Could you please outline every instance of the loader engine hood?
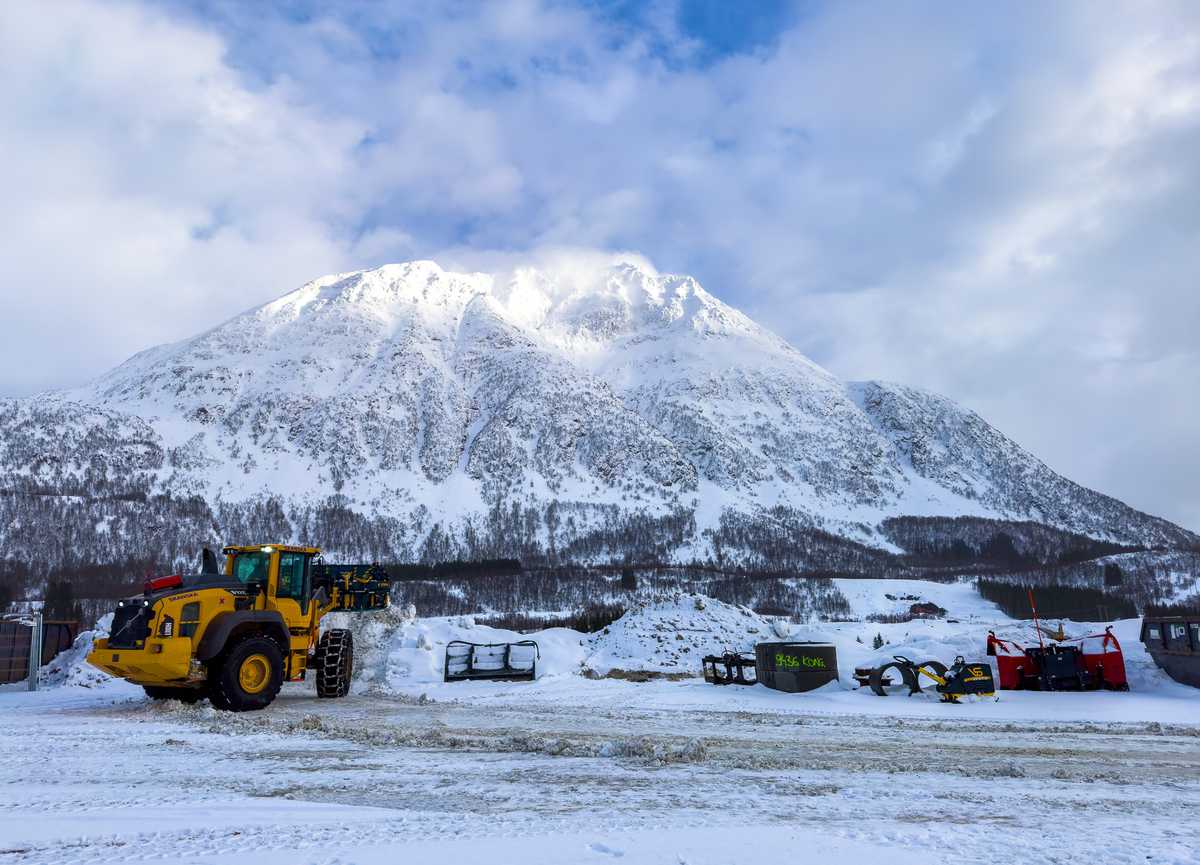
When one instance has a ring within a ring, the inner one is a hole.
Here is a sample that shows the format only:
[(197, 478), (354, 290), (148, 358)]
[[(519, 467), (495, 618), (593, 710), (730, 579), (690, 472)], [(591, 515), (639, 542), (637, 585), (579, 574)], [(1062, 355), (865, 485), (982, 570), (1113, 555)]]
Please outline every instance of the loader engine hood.
[(155, 608), (159, 601), (186, 592), (211, 589), (223, 590), (235, 595), (237, 609), (251, 604), (254, 590), (232, 577), (222, 574), (181, 575), (181, 581), (169, 587), (128, 597), (118, 601), (113, 617), (108, 644), (111, 648), (124, 649), (142, 649), (151, 633), (151, 624), (155, 616)]

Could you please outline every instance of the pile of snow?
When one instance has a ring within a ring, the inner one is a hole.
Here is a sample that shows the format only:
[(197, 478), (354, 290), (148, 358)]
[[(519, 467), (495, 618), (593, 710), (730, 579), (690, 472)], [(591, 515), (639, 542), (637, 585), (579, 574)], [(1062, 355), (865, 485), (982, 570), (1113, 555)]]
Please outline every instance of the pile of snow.
[(352, 629), (356, 653), (356, 680), (365, 690), (394, 694), (415, 685), (442, 682), (446, 644), (455, 639), (484, 644), (534, 639), (540, 647), (537, 679), (583, 673), (601, 677), (617, 671), (701, 676), (701, 659), (705, 654), (751, 650), (758, 641), (786, 638), (789, 626), (758, 615), (747, 609), (695, 594), (681, 594), (670, 598), (641, 604), (597, 634), (587, 634), (564, 628), (554, 628), (526, 634), (479, 624), (470, 616), (417, 619), (415, 610), (394, 608), (371, 614), (340, 615), (332, 617), (331, 626)]
[(109, 613), (99, 620), (94, 630), (82, 632), (76, 638), (71, 647), (60, 653), (39, 670), (39, 686), (44, 687), (76, 686), (88, 688), (95, 687), (113, 681), (113, 677), (86, 662), (86, 657), (90, 652), (95, 639), (108, 636), (113, 614)]
[(539, 644), (540, 656), (536, 668), (538, 678), (578, 673), (586, 653), (587, 635), (565, 628), (554, 628), (528, 634), (477, 624), (472, 616), (443, 617), (419, 619), (411, 605), (407, 608), (393, 607), (377, 613), (336, 614), (330, 617), (330, 626), (350, 628), (355, 638), (355, 680), (366, 690), (388, 693), (400, 691), (409, 685), (442, 682), (446, 645), (454, 639), (482, 644), (515, 642), (532, 638)]
[(701, 660), (706, 654), (720, 654), (726, 651), (751, 651), (756, 643), (786, 637), (788, 626), (781, 621), (778, 625), (744, 607), (735, 606), (697, 594), (681, 594), (669, 599), (648, 602), (634, 608), (591, 639), (591, 651), (585, 662), (586, 669), (593, 674), (607, 675), (616, 671), (646, 671), (665, 674), (702, 675)]

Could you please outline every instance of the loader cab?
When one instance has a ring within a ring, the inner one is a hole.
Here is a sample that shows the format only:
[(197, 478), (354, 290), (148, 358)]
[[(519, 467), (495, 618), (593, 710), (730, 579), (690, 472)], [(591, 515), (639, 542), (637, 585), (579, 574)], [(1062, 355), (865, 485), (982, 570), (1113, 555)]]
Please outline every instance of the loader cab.
[(254, 609), (278, 610), (290, 627), (299, 627), (307, 620), (312, 594), (312, 560), (321, 552), (317, 548), (283, 545), (263, 545), (259, 546), (234, 546), (223, 548), (226, 556), (225, 574), (235, 579), (252, 592)]

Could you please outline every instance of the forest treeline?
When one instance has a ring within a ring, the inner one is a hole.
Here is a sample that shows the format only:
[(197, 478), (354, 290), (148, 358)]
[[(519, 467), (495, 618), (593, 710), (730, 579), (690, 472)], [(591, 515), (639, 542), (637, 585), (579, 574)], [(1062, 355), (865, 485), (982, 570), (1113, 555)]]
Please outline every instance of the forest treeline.
[(1060, 585), (1035, 586), (1027, 583), (1013, 583), (983, 578), (977, 580), (977, 587), (982, 597), (995, 603), (1008, 616), (1018, 619), (1034, 619), (1034, 604), (1041, 619), (1071, 619), (1079, 621), (1109, 621), (1115, 619), (1136, 617), (1138, 612), (1133, 603), (1126, 599), (1095, 588)]
[(484, 513), (451, 527), (435, 522), (419, 507), (410, 520), (362, 513), (341, 495), (299, 505), (274, 497), (211, 506), (201, 498), (150, 494), (147, 484), (105, 482), (100, 469), (69, 496), (19, 484), (0, 491), (0, 609), (23, 600), (41, 600), (53, 585), (68, 585), (86, 618), (139, 586), (146, 576), (196, 570), (200, 549), (230, 543), (285, 540), (322, 547), (331, 562), (384, 562), (397, 580), (397, 594), (415, 602), (423, 613), (580, 609), (618, 596), (621, 571), (635, 572), (644, 592), (692, 589), (766, 612), (836, 616), (845, 612), (830, 578), (841, 577), (948, 579), (975, 575), (1006, 584), (1092, 588), (1141, 607), (1168, 597), (1184, 597), (1200, 578), (1200, 549), (1152, 550), (1114, 544), (1035, 523), (966, 517), (902, 517), (885, 520), (878, 528), (860, 526), (864, 541), (876, 533), (881, 545), (856, 541), (827, 530), (810, 515), (780, 505), (752, 514), (725, 512), (716, 527), (698, 531), (693, 513), (683, 509), (655, 514), (630, 511), (611, 504), (496, 502)]

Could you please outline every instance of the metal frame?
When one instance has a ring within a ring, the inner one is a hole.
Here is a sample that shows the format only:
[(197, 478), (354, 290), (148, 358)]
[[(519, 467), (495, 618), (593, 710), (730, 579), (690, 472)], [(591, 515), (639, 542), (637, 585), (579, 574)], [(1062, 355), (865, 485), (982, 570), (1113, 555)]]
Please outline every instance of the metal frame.
[[(454, 640), (447, 643), (444, 658), (444, 682), (479, 680), (534, 680), (536, 676), (537, 661), (540, 660), (540, 648), (535, 640), (525, 640), (507, 643), (480, 644), (462, 640)], [(476, 655), (478, 649), (499, 649), (503, 649), (501, 666), (476, 668)], [(515, 646), (532, 647), (535, 653), (533, 661), (526, 667), (513, 667), (512, 662), (512, 650)], [(466, 653), (455, 655), (454, 660), (461, 662), (465, 658), (467, 666), (460, 672), (451, 673), (452, 647), (468, 646)]]
[(37, 691), (39, 686), (39, 673), (43, 651), (44, 631), (44, 617), (40, 611), (35, 617), (31, 639), (29, 659), (28, 691)]
[[(753, 685), (757, 683), (756, 659), (752, 653), (727, 652), (720, 656), (714, 655), (705, 656), (702, 660), (705, 681), (714, 685)], [(746, 670), (755, 671), (752, 678), (746, 675)]]

